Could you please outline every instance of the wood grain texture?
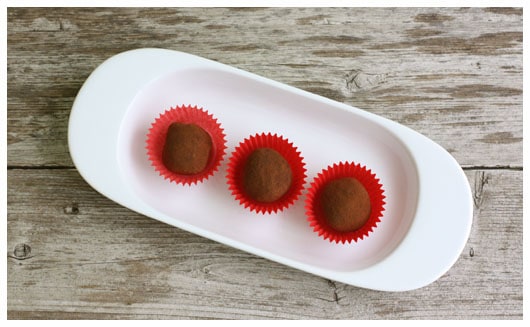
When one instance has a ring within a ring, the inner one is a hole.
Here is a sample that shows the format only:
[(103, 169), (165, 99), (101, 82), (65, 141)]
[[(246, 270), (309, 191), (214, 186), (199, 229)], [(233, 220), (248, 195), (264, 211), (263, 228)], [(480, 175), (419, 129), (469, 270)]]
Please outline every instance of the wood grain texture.
[[(433, 284), (418, 290), (400, 293), (386, 293), (362, 289), (314, 276), (234, 249), (164, 224), (130, 211), (112, 202), (89, 187), (74, 169), (32, 170), (14, 169), (8, 171), (8, 318), (285, 318), (355, 319), (446, 318), (522, 318), (522, 175), (520, 171), (494, 170), (467, 172), (476, 205), (471, 235), (464, 251), (452, 269)], [(20, 250), (24, 244), (32, 250)]]
[[(132, 318), (189, 319), (204, 318), (291, 319), (521, 319), (523, 310), (522, 209), (522, 8), (8, 8), (8, 106), (7, 291), (8, 319), (40, 318), (45, 319)], [(142, 47), (160, 47), (188, 52), (227, 64), (349, 104), (402, 123), (433, 139), (452, 154), (465, 170), (474, 194), (475, 208), (473, 226), (466, 248), (452, 269), (434, 283), (417, 291), (386, 293), (362, 289), (317, 277), (231, 248), (153, 220), (123, 208), (94, 191), (75, 170), (67, 149), (68, 116), (75, 96), (85, 79), (103, 60), (122, 51)]]
[(152, 9), (33, 9), (11, 8), (8, 12), (8, 104), (10, 111), (8, 119), (8, 164), (15, 166), (72, 166), (66, 142), (68, 116), (74, 98), (85, 79), (105, 59), (122, 51), (142, 47), (160, 47), (188, 52), (221, 62), (361, 108), (407, 125), (431, 138), (452, 153), (460, 164), (466, 167), (478, 167), (492, 165), (521, 167), (522, 160), (522, 10), (503, 11), (474, 8), (459, 9), (415, 8), (335, 8), (331, 9), (297, 8), (239, 10), (220, 8)]

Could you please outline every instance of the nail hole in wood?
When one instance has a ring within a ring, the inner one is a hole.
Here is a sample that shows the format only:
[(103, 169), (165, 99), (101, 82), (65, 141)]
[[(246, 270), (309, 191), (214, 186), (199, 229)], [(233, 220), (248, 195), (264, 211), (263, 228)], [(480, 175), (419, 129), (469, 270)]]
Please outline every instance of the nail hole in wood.
[(64, 207), (64, 213), (67, 214), (78, 214), (79, 212), (79, 208), (77, 203), (72, 203), (72, 205)]

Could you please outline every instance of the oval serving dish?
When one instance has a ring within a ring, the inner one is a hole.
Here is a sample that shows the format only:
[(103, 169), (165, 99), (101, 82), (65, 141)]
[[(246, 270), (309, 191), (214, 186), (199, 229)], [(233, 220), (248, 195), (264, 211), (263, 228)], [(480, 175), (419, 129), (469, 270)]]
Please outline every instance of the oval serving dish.
[[(428, 138), (400, 124), (356, 108), (225, 65), (182, 52), (160, 49), (139, 49), (121, 53), (105, 61), (89, 76), (76, 97), (69, 120), (68, 139), (72, 160), (82, 176), (94, 189), (114, 201), (134, 211), (185, 230), (277, 262), (330, 279), (365, 288), (388, 291), (405, 291), (425, 286), (442, 276), (457, 260), (469, 236), (472, 219), (472, 197), (467, 179), (459, 165), (449, 153)], [(385, 190), (386, 204), (381, 221), (368, 238), (353, 244), (334, 244), (322, 239), (312, 231), (305, 218), (304, 205), (305, 192), (293, 206), (277, 214), (259, 215), (243, 208), (233, 199), (226, 184), (227, 154), (217, 173), (201, 184), (192, 187), (172, 184), (165, 180), (150, 166), (145, 149), (145, 137), (151, 123), (166, 109), (180, 104), (190, 104), (205, 108), (220, 121), (227, 137), (227, 153), (231, 153), (240, 140), (252, 134), (263, 132), (279, 133), (294, 143), (305, 159), (308, 177), (305, 186), (325, 167), (338, 161), (354, 161), (366, 166), (378, 175)]]

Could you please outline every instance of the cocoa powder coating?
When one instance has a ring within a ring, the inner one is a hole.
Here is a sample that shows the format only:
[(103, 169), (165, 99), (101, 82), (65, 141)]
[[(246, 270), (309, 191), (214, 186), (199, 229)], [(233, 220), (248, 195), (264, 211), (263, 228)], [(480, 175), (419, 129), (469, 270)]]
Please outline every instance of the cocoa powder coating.
[(209, 160), (212, 147), (212, 141), (210, 136), (206, 131), (196, 124), (172, 123), (168, 129), (163, 151), (162, 158), (164, 165), (171, 171), (179, 174), (190, 175), (199, 173), (205, 169)]
[(355, 178), (346, 177), (333, 180), (327, 183), (324, 187), (320, 197), (320, 204), (328, 224), (333, 229), (340, 232), (349, 232), (354, 231), (362, 227), (368, 219), (371, 213), (371, 207), (369, 195), (363, 185)]
[(243, 187), (245, 193), (256, 201), (269, 203), (279, 200), (290, 189), (292, 181), (292, 171), (288, 162), (280, 153), (273, 149), (269, 148), (259, 148), (250, 154), (243, 169)]

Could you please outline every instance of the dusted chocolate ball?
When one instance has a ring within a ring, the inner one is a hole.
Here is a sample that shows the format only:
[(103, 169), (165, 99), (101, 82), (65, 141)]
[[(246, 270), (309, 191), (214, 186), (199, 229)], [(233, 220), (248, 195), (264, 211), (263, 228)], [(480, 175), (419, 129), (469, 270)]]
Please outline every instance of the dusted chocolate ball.
[(290, 189), (292, 181), (292, 172), (289, 164), (283, 156), (275, 150), (268, 148), (259, 148), (250, 154), (243, 170), (243, 186), (245, 193), (256, 201), (269, 203), (278, 200)]
[(362, 227), (366, 222), (370, 216), (371, 212), (371, 206), (369, 194), (361, 183), (356, 178), (346, 177), (333, 180), (327, 183), (324, 187), (320, 196), (320, 202), (323, 213), (329, 226), (335, 230), (341, 232), (349, 232), (354, 231)]
[(199, 173), (205, 169), (209, 160), (212, 147), (212, 141), (210, 135), (203, 129), (196, 124), (172, 123), (168, 129), (163, 151), (162, 158), (164, 165), (172, 172), (185, 175), (190, 175)]

